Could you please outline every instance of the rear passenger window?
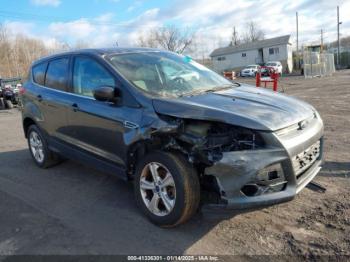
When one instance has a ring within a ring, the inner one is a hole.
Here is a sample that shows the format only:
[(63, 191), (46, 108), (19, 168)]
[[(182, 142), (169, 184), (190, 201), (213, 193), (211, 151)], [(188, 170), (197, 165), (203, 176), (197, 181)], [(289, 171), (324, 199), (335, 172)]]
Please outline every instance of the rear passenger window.
[(47, 70), (45, 82), (45, 86), (55, 89), (59, 90), (66, 91), (67, 84), (68, 80), (68, 67), (69, 59), (67, 58), (60, 58), (54, 60), (50, 62)]
[(114, 77), (101, 65), (96, 61), (90, 58), (86, 57), (76, 57), (75, 59), (73, 71), (73, 89), (74, 93), (86, 96), (93, 97), (93, 90), (99, 87), (104, 86), (108, 86), (115, 87), (115, 82)]
[(44, 85), (45, 78), (45, 74), (47, 66), (47, 63), (42, 63), (33, 67), (32, 71), (33, 77), (33, 81), (38, 84), (40, 85)]

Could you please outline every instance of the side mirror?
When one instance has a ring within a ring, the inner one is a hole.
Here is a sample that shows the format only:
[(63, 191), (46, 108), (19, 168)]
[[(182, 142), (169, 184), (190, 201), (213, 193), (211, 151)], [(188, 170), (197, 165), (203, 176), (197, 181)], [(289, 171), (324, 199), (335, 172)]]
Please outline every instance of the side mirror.
[(94, 98), (99, 101), (112, 102), (116, 103), (120, 97), (120, 93), (118, 89), (117, 91), (117, 88), (109, 86), (104, 86), (96, 88), (93, 92)]

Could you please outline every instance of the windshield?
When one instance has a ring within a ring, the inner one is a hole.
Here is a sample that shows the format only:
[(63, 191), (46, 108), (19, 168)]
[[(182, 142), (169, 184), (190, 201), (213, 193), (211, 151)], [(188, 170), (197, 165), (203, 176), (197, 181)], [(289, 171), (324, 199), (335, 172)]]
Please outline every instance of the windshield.
[(268, 63), (265, 65), (270, 66), (276, 66), (278, 64), (274, 63)]
[(169, 97), (176, 97), (209, 91), (213, 91), (225, 88), (232, 87), (232, 83), (216, 73), (197, 63), (187, 56), (183, 56), (168, 52), (141, 52), (137, 53), (132, 53), (113, 55), (109, 58), (118, 71), (121, 74), (135, 86), (144, 91), (153, 95)]
[(253, 65), (245, 67), (248, 69), (252, 68), (256, 68), (256, 66)]

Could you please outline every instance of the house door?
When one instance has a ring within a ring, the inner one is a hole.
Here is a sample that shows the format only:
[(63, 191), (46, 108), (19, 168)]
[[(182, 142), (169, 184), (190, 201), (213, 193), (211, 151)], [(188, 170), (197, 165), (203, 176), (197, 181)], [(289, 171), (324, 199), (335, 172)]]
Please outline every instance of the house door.
[(258, 56), (256, 60), (257, 65), (258, 64), (260, 64), (264, 63), (263, 53), (263, 49), (258, 49)]

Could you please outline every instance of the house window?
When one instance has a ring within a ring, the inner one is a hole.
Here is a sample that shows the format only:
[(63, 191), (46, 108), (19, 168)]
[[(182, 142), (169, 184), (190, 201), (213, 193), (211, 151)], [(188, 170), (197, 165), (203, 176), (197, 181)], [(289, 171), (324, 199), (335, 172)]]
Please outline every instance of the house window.
[(246, 53), (242, 53), (242, 57), (246, 57)]
[(219, 57), (217, 59), (218, 61), (222, 61), (226, 60), (226, 57), (224, 56)]
[(269, 54), (271, 55), (275, 54), (279, 54), (279, 48), (278, 47), (276, 48), (269, 48)]

